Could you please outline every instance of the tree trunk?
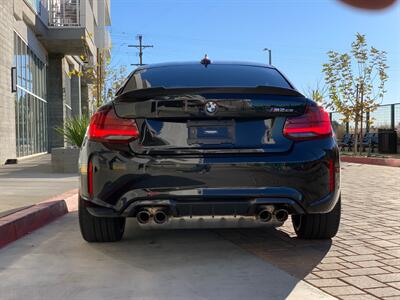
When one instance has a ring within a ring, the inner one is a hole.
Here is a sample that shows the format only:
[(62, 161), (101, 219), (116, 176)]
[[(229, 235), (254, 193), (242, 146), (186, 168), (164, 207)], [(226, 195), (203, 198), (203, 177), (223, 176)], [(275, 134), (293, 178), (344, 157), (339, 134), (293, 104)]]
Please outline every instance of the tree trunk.
[(358, 146), (358, 138), (359, 112), (359, 90), (359, 84), (357, 84), (356, 89), (356, 97), (355, 102), (356, 104), (355, 109), (356, 109), (354, 117), (355, 127), (354, 132), (355, 138), (354, 136), (354, 141), (353, 154), (355, 155), (357, 154)]
[(360, 141), (359, 154), (362, 155), (362, 149), (363, 133), (363, 111), (361, 111), (360, 122), (361, 127), (360, 128)]
[[(361, 95), (360, 99), (361, 101), (360, 122), (361, 126), (360, 131), (360, 136), (361, 142), (362, 144), (363, 138), (363, 123), (364, 105), (364, 87), (363, 89), (364, 84), (362, 84), (361, 87)], [(362, 145), (360, 145), (360, 149), (359, 153), (361, 156), (362, 152)]]
[(358, 145), (358, 125), (359, 119), (357, 114), (355, 118), (355, 123), (354, 134), (355, 136), (354, 141), (353, 154), (357, 155)]

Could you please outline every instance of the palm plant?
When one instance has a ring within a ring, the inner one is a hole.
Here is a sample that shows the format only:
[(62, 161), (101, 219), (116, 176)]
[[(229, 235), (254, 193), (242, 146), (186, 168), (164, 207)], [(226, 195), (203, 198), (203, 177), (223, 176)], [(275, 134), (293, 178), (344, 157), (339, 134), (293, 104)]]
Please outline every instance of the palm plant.
[(83, 115), (84, 116), (79, 116), (69, 119), (65, 122), (64, 127), (56, 127), (55, 130), (62, 135), (63, 135), (67, 142), (72, 145), (80, 148), (83, 142), (87, 129), (90, 120), (87, 116)]

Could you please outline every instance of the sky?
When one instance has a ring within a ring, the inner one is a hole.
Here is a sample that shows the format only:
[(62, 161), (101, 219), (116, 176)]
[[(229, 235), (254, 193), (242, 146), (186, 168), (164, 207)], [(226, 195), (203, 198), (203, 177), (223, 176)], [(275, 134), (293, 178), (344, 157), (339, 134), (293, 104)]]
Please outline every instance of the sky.
[(129, 71), (135, 68), (131, 63), (138, 63), (139, 59), (136, 48), (128, 48), (128, 44), (137, 44), (137, 35), (142, 33), (144, 42), (155, 46), (144, 50), (143, 62), (147, 64), (172, 61), (200, 61), (206, 52), (211, 60), (246, 61), (268, 63), (268, 54), (262, 50), (269, 47), (272, 51), (272, 64), (280, 69), (294, 84), (302, 92), (325, 84), (321, 65), (327, 61), (327, 51), (349, 52), (351, 43), (358, 32), (366, 35), (368, 44), (388, 53), (388, 75), (387, 90), (383, 104), (400, 102), (400, 3), (396, 4), (385, 10), (372, 12), (352, 8), (335, 0), (115, 0), (111, 0), (112, 25), (110, 29), (112, 40), (112, 65), (126, 65)]

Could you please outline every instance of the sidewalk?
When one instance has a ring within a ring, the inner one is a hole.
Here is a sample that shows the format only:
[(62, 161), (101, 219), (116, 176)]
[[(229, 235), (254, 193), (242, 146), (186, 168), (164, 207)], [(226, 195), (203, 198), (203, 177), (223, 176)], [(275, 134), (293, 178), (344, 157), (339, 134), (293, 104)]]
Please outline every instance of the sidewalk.
[(21, 161), (17, 164), (0, 166), (0, 214), (5, 211), (12, 210), (32, 205), (70, 190), (78, 188), (78, 174), (72, 174), (53, 173), (51, 167), (51, 157), (49, 153), (38, 157)]

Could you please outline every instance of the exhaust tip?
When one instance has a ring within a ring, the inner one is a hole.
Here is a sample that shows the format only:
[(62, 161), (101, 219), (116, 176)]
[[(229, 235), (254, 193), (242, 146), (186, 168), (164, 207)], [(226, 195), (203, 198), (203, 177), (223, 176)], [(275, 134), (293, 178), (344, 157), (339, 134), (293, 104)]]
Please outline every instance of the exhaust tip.
[(280, 209), (275, 212), (275, 216), (278, 221), (283, 222), (287, 220), (288, 218), (288, 211), (285, 209)]
[(261, 211), (260, 211), (258, 215), (259, 220), (262, 222), (268, 222), (272, 219), (272, 215), (270, 211), (266, 209), (265, 209)]
[(143, 210), (138, 212), (136, 217), (138, 222), (141, 224), (147, 224), (150, 220), (151, 217), (149, 212), (145, 210)]
[(168, 218), (167, 214), (164, 211), (161, 210), (157, 211), (154, 215), (154, 222), (158, 224), (165, 224), (163, 223), (167, 222)]

